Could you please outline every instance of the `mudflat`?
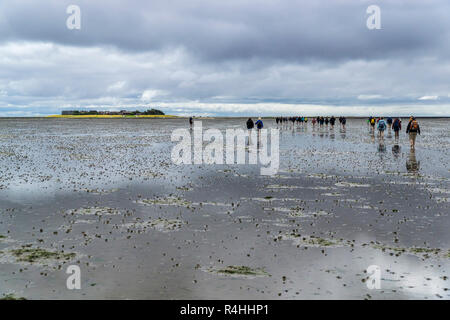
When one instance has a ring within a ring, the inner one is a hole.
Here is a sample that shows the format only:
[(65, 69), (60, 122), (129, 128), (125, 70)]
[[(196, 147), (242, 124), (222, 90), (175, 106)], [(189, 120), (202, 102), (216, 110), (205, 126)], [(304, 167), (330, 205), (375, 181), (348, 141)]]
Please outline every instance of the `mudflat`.
[[(176, 128), (189, 128), (187, 119), (0, 119), (0, 296), (33, 299), (409, 299), (449, 299), (450, 245), (450, 166), (450, 119), (419, 119), (422, 133), (417, 139), (416, 150), (412, 153), (404, 130), (397, 144), (388, 130), (383, 141), (371, 134), (365, 119), (349, 119), (345, 130), (336, 125), (334, 129), (312, 125), (280, 127), (280, 166), (277, 175), (261, 176), (259, 165), (175, 165), (171, 159), (171, 134)], [(203, 128), (244, 128), (246, 119), (203, 119)], [(67, 290), (68, 265), (79, 265), (81, 272), (81, 290)], [(380, 289), (369, 290), (367, 268), (372, 265), (379, 266), (381, 271)], [(265, 128), (277, 128), (274, 120), (264, 120)]]

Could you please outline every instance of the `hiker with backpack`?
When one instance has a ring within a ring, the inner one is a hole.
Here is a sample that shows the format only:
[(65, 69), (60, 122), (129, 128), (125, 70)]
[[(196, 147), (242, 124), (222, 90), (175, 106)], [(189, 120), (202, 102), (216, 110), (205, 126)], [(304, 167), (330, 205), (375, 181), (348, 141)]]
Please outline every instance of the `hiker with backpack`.
[(376, 121), (374, 117), (371, 117), (370, 120), (371, 132), (374, 133)]
[(389, 132), (390, 132), (392, 128), (393, 120), (391, 117), (388, 117), (386, 121), (387, 123), (388, 129), (389, 127)]
[(258, 130), (258, 131), (263, 128), (263, 123), (261, 119), (261, 117), (259, 117), (255, 124)]
[(333, 115), (330, 119), (331, 129), (334, 129), (335, 121), (336, 119)]
[(378, 122), (378, 126), (379, 136), (380, 139), (384, 139), (384, 132), (387, 126), (386, 122), (382, 116)]
[(399, 138), (399, 133), (401, 130), (401, 120), (399, 118), (395, 118), (392, 124), (392, 129), (394, 130), (395, 136), (395, 140), (398, 140)]
[(257, 130), (257, 143), (258, 147), (260, 143), (260, 131), (263, 127), (263, 123), (261, 119), (261, 117), (259, 117), (257, 121), (255, 123)]
[(252, 119), (250, 117), (247, 121), (246, 126), (247, 124), (247, 128), (250, 132), (254, 127), (254, 123)]
[(420, 136), (420, 127), (415, 117), (411, 117), (407, 127), (406, 129), (406, 133), (409, 134), (409, 137), (411, 149), (415, 149), (415, 143), (417, 135), (418, 133)]

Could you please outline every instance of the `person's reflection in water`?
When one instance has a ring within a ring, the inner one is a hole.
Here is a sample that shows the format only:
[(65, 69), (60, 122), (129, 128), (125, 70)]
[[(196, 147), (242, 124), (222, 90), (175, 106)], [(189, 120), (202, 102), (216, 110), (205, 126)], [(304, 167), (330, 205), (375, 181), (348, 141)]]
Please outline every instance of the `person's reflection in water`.
[(418, 162), (416, 158), (416, 154), (414, 149), (411, 149), (408, 157), (406, 161), (406, 166), (407, 172), (411, 173), (416, 174), (419, 172), (420, 166), (420, 161)]
[(257, 135), (257, 149), (258, 155), (261, 147), (261, 137), (259, 133)]
[(341, 134), (341, 138), (344, 139), (346, 138), (346, 129), (342, 129), (340, 132)]
[(389, 125), (389, 130), (387, 134), (387, 138), (390, 139), (392, 138), (392, 135), (391, 130)]
[(379, 152), (381, 159), (383, 155), (386, 151), (386, 146), (383, 139), (381, 139), (379, 140), (378, 151)]
[(395, 159), (398, 159), (400, 155), (401, 149), (400, 145), (396, 144), (394, 145), (393, 145), (392, 149), (392, 153)]

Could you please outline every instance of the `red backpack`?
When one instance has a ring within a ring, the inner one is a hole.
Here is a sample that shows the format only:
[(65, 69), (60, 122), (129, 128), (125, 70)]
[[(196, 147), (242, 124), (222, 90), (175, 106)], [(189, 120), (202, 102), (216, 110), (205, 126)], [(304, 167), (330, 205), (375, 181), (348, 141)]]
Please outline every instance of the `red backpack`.
[(419, 125), (417, 121), (418, 120), (413, 120), (411, 123), (410, 127), (410, 131), (418, 131)]

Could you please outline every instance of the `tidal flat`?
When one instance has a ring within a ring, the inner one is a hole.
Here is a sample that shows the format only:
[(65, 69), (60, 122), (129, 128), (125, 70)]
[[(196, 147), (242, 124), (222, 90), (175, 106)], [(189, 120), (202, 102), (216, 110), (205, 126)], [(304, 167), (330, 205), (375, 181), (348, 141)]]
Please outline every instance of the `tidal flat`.
[[(415, 152), (411, 152), (405, 131), (401, 132), (399, 143), (394, 143), (393, 133), (386, 132), (383, 142), (371, 135), (365, 119), (348, 119), (347, 129), (305, 126), (280, 127), (280, 167), (276, 175), (261, 175), (260, 165), (175, 165), (171, 159), (173, 129), (190, 128), (187, 119), (16, 119), (0, 119), (0, 298), (51, 299), (450, 299), (450, 232), (450, 119), (419, 119), (422, 135), (418, 137)], [(202, 119), (204, 129), (244, 128), (246, 118)], [(68, 265), (79, 265), (81, 272), (81, 290), (69, 290), (66, 286)], [(367, 268), (372, 265), (379, 266), (381, 271), (381, 289), (369, 289)], [(277, 128), (276, 121), (265, 119), (265, 128)]]

